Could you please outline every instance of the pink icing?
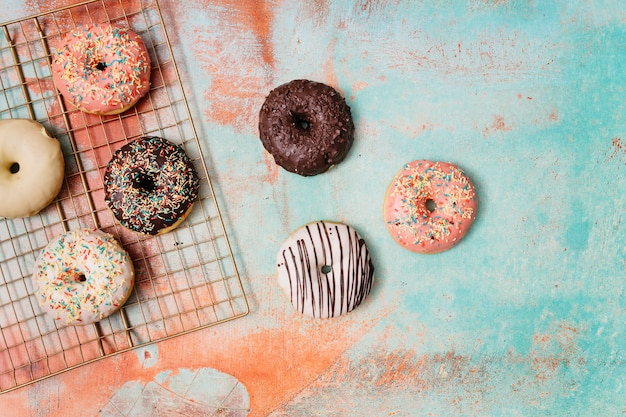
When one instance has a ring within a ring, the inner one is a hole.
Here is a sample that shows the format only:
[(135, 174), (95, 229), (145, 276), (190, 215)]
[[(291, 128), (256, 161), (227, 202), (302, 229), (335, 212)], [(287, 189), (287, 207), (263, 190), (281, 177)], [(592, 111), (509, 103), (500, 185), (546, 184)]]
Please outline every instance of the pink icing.
[(63, 96), (77, 108), (88, 113), (103, 114), (114, 114), (125, 110), (132, 106), (149, 90), (150, 60), (146, 47), (139, 36), (128, 29), (108, 24), (94, 24), (82, 26), (64, 36), (62, 44), (53, 54), (52, 71), (55, 84)]
[(474, 222), (477, 208), (476, 194), (472, 184), (462, 170), (449, 163), (418, 160), (407, 164), (395, 177), (388, 188), (384, 204), (384, 216), (387, 227), (392, 237), (402, 246), (414, 252), (430, 254), (445, 251), (458, 243)]

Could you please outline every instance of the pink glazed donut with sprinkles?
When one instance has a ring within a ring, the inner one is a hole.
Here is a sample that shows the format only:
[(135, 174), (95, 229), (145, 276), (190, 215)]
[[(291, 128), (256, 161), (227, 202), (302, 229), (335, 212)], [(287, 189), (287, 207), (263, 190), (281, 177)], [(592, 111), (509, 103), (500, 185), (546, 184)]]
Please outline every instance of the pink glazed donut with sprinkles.
[(64, 36), (61, 47), (52, 54), (52, 72), (54, 83), (65, 99), (78, 109), (87, 113), (102, 115), (109, 115), (121, 113), (133, 106), (140, 98), (148, 92), (150, 85), (150, 60), (148, 52), (141, 38), (129, 29), (108, 24), (93, 24), (79, 27)]
[(477, 205), (476, 195), (474, 187), (462, 170), (449, 163), (417, 160), (406, 164), (397, 174), (388, 188), (384, 203), (384, 217), (388, 231), (400, 245), (411, 251), (426, 254), (438, 253), (449, 249), (458, 243), (465, 235), (475, 220)]
[(32, 278), (35, 296), (44, 311), (64, 325), (86, 325), (102, 320), (118, 310), (127, 300), (133, 288), (134, 280), (134, 268), (128, 254), (112, 236), (99, 230), (80, 229), (67, 232), (49, 243), (38, 256)]

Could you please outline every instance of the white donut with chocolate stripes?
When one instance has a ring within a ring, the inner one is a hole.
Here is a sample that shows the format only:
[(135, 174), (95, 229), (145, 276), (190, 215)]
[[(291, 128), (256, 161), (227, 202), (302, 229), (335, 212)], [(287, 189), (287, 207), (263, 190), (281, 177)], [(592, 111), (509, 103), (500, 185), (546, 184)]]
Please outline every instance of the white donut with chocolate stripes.
[(308, 316), (315, 318), (331, 318), (350, 312), (364, 300), (370, 292), (374, 276), (374, 267), (365, 242), (353, 228), (341, 223), (321, 221), (302, 226), (288, 237), (281, 247), (277, 256), (278, 283), (289, 298), (295, 309)]

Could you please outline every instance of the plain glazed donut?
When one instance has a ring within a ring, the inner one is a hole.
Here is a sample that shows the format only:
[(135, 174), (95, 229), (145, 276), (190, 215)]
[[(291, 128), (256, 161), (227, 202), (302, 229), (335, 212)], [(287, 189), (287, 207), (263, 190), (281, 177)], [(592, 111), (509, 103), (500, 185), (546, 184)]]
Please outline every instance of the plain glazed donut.
[(362, 302), (370, 292), (374, 276), (374, 266), (365, 242), (352, 227), (340, 223), (320, 221), (303, 226), (290, 235), (281, 246), (277, 256), (278, 283), (290, 300), (296, 310), (308, 316), (316, 318), (331, 318), (350, 312)]
[(295, 80), (279, 86), (270, 92), (261, 108), (259, 116), (259, 125), (260, 139), (264, 147), (273, 157), (276, 163), (288, 171), (305, 176), (313, 176), (324, 172), (345, 158), (354, 140), (354, 127), (349, 107), (340, 93), (328, 85), (308, 80)]
[(63, 184), (65, 163), (59, 141), (49, 136), (44, 127), (36, 122), (24, 119), (12, 119), (10, 120), (0, 120), (0, 216), (12, 218), (27, 217), (36, 214), (52, 202), (59, 192)]
[(132, 290), (134, 282), (134, 269), (128, 254), (111, 235), (98, 230), (81, 229), (68, 232), (48, 244), (38, 257), (32, 278), (35, 295), (39, 304), (45, 312), (66, 325), (85, 325), (104, 319), (120, 308), (126, 301)]
[(118, 114), (130, 108), (144, 95), (148, 92), (150, 85), (150, 60), (148, 52), (141, 38), (129, 29), (108, 24), (93, 24), (79, 27), (64, 36), (61, 46), (53, 53), (52, 72), (54, 83), (65, 99), (78, 109), (85, 112), (102, 115)]
[(474, 222), (477, 208), (476, 194), (473, 185), (461, 169), (449, 163), (419, 160), (408, 163), (395, 177), (387, 190), (384, 205), (384, 216), (387, 228), (392, 237), (402, 246), (414, 252), (429, 254), (445, 251), (458, 243)]
[(151, 235), (163, 234), (177, 227), (189, 214), (198, 195), (199, 181), (192, 163), (185, 153), (183, 149), (162, 138), (154, 137), (143, 137), (127, 144), (115, 152), (108, 164), (104, 175), (105, 201), (119, 222), (124, 226), (134, 231)]

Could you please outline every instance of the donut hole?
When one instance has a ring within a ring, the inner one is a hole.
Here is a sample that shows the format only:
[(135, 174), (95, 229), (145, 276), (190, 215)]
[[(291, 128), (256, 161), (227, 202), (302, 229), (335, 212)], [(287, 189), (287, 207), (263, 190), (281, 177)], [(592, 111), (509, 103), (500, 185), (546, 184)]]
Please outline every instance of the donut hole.
[(107, 67), (107, 65), (103, 62), (99, 62), (95, 67), (97, 70), (102, 71), (106, 69)]
[(435, 201), (434, 200), (429, 198), (430, 199), (426, 199), (425, 204), (426, 209), (430, 212), (434, 212), (437, 206)]
[(19, 163), (15, 162), (10, 165), (9, 170), (11, 174), (15, 174), (19, 172), (20, 171), (20, 167)]
[(292, 112), (291, 113), (292, 121), (296, 128), (300, 130), (305, 131), (309, 130), (311, 124), (306, 116), (306, 115), (300, 113)]
[(321, 267), (321, 271), (323, 274), (327, 274), (331, 272), (332, 271), (332, 267), (329, 265), (324, 265)]
[(135, 180), (133, 184), (135, 188), (148, 192), (152, 192), (156, 189), (156, 185), (154, 179), (149, 176), (145, 175), (139, 175)]

